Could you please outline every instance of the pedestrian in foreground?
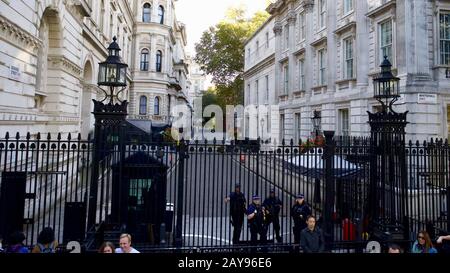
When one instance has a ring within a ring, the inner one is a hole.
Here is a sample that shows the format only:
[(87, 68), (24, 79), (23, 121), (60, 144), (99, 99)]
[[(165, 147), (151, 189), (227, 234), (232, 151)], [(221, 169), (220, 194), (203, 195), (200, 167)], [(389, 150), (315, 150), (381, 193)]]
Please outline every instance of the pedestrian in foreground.
[(131, 246), (132, 239), (131, 241), (131, 235), (125, 233), (120, 236), (120, 238), (119, 242), (120, 248), (115, 249), (115, 253), (141, 253)]
[(413, 253), (437, 253), (437, 250), (434, 248), (429, 235), (426, 231), (420, 231), (418, 234), (417, 239), (414, 243), (412, 248), (411, 251)]
[(325, 246), (324, 237), (322, 232), (316, 225), (316, 220), (314, 216), (308, 216), (306, 221), (307, 225), (307, 228), (303, 229), (301, 233), (301, 240), (300, 244), (302, 249), (304, 253), (320, 253), (324, 252)]

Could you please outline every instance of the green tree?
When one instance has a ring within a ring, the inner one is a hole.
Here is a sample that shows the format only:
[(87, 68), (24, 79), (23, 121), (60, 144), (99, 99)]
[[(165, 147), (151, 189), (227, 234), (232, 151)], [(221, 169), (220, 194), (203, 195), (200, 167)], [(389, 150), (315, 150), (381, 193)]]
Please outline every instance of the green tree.
[(196, 53), (195, 61), (200, 64), (206, 73), (212, 75), (212, 82), (215, 84), (218, 103), (224, 109), (226, 105), (237, 105), (243, 103), (243, 99), (244, 81), (242, 75), (244, 71), (245, 43), (253, 34), (268, 18), (269, 14), (264, 11), (256, 12), (252, 18), (245, 18), (246, 9), (242, 7), (230, 8), (227, 12), (225, 18), (220, 22), (203, 33), (200, 42), (196, 44)]
[[(215, 88), (210, 87), (203, 95), (202, 98), (202, 109), (205, 109), (207, 106), (212, 105), (220, 105), (220, 103)], [(213, 117), (204, 117), (203, 120), (203, 124), (205, 124)]]

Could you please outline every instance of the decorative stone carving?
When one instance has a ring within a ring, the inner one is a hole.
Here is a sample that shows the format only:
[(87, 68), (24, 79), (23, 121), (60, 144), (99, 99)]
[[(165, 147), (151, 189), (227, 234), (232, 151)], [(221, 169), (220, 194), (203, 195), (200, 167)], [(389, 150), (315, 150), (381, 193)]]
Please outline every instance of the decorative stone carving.
[(49, 62), (49, 66), (55, 69), (60, 69), (74, 76), (75, 77), (80, 78), (82, 75), (82, 68), (68, 59), (64, 56), (58, 55), (50, 55), (49, 57), (48, 55)]
[(22, 29), (15, 24), (4, 17), (0, 16), (0, 34), (4, 37), (9, 41), (21, 46), (21, 47), (32, 51), (35, 53), (37, 53), (38, 48), (42, 46), (42, 42), (38, 38)]
[(275, 36), (281, 36), (282, 32), (282, 28), (283, 30), (281, 23), (279, 22), (275, 22), (273, 30), (275, 34)]
[(307, 12), (312, 12), (313, 10), (314, 4), (314, 0), (304, 0), (302, 4), (303, 9)]

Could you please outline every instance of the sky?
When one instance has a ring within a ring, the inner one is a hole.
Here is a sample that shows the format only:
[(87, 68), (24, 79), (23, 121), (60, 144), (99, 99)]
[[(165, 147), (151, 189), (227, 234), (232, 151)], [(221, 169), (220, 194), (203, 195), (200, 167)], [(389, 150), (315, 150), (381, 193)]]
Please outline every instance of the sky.
[(264, 10), (267, 6), (267, 0), (179, 0), (175, 2), (176, 8), (176, 12), (177, 20), (180, 21), (186, 25), (188, 40), (187, 52), (193, 55), (195, 54), (195, 45), (200, 39), (203, 32), (223, 19), (228, 8), (234, 6), (238, 6), (242, 4), (247, 7), (248, 17), (249, 17), (257, 11)]

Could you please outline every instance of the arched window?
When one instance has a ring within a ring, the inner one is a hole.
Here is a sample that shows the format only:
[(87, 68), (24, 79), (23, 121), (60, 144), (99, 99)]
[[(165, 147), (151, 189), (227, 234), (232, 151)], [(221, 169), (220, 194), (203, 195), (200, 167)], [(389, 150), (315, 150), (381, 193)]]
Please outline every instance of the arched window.
[(105, 7), (104, 0), (101, 0), (100, 8), (99, 19), (99, 28), (103, 33), (104, 29), (105, 11)]
[(159, 97), (155, 97), (154, 104), (154, 115), (160, 115), (160, 99)]
[(139, 111), (139, 115), (147, 115), (147, 97), (145, 96), (141, 96), (140, 98)]
[(142, 21), (146, 23), (152, 22), (151, 21), (151, 5), (149, 3), (145, 3), (143, 7), (143, 16)]
[(164, 24), (164, 8), (163, 6), (159, 6), (158, 10), (158, 14), (159, 22), (160, 24)]
[(161, 72), (162, 70), (162, 52), (159, 50), (158, 49), (156, 56), (156, 70), (157, 72)]
[(149, 50), (147, 49), (143, 49), (141, 52), (140, 66), (140, 70), (143, 71), (148, 71), (149, 61)]

